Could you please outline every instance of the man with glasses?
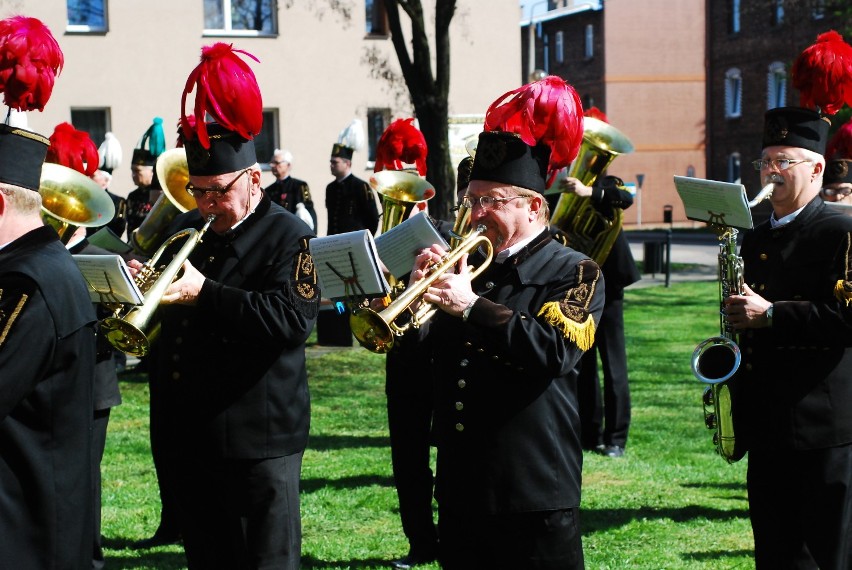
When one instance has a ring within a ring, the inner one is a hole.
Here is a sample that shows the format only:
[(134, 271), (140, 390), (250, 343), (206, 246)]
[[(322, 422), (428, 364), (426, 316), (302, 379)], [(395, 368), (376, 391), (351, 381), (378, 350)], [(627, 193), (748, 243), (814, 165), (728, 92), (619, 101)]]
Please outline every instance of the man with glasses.
[(766, 112), (762, 156), (752, 164), (760, 171), (762, 185), (773, 184), (771, 219), (745, 234), (740, 250), (744, 261), (745, 293), (725, 299), (726, 317), (739, 333), (742, 361), (732, 383), (737, 437), (747, 443), (749, 456), (747, 483), (750, 515), (754, 536), (757, 569), (796, 568), (849, 569), (852, 563), (852, 401), (852, 218), (828, 207), (819, 197), (826, 165), (823, 155), (830, 123), (817, 112), (790, 106)]
[[(430, 286), (422, 299), (440, 310), (419, 332), (410, 332), (401, 339), (401, 350), (429, 359), (435, 393), (433, 440), (438, 449), (436, 485), (440, 559), (443, 568), (509, 568), (576, 569), (584, 567), (578, 517), (582, 455), (576, 391), (576, 367), (583, 352), (592, 345), (604, 302), (604, 284), (600, 269), (590, 258), (553, 240), (548, 227), (549, 211), (544, 195), (552, 151), (548, 143), (529, 144), (514, 134), (497, 129), (481, 133), (463, 205), (471, 209), (471, 225), (484, 227), (484, 235), (493, 246), (494, 261), (473, 281), (469, 269), (484, 262), (481, 251), (472, 252)], [(446, 252), (436, 244), (417, 256), (409, 287), (413, 287)], [(531, 87), (551, 95), (550, 100), (569, 98), (574, 89), (554, 77)], [(578, 126), (572, 133), (577, 147), (582, 136), (582, 121), (557, 121)], [(581, 110), (573, 98), (562, 100), (558, 108)]]
[[(300, 468), (308, 434), (310, 407), (305, 364), (305, 344), (318, 314), (319, 292), (307, 241), (314, 236), (305, 223), (264, 195), (253, 140), (238, 133), (260, 125), (260, 106), (257, 117), (244, 126), (241, 114), (226, 127), (216, 123), (203, 123), (203, 113), (193, 121), (182, 120), (181, 136), (186, 149), (189, 177), (186, 191), (193, 196), (199, 208), (176, 217), (170, 233), (186, 228), (201, 228), (210, 217), (215, 220), (183, 265), (183, 273), (164, 293), (160, 307), (161, 333), (150, 354), (152, 385), (158, 386), (160, 429), (171, 437), (167, 452), (171, 453), (188, 568), (275, 568), (298, 569), (300, 562), (301, 532), (299, 492)], [(216, 65), (215, 56), (237, 57), (222, 47), (199, 65)], [(249, 96), (258, 87), (254, 81), (238, 91)]]
[(852, 119), (839, 128), (827, 146), (827, 158), (825, 172), (823, 178), (822, 196), (825, 201), (852, 206)]
[(310, 226), (313, 231), (317, 231), (317, 218), (313, 202), (308, 185), (305, 181), (294, 178), (290, 175), (293, 157), (291, 152), (287, 150), (275, 149), (272, 158), (269, 163), (270, 169), (277, 180), (264, 190), (270, 199), (296, 215)]

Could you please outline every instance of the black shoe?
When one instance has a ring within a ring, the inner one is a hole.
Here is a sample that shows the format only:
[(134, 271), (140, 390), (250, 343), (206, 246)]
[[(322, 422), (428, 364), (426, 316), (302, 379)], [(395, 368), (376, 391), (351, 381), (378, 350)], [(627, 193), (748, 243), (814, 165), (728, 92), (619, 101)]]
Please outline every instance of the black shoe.
[(411, 550), (408, 555), (400, 559), (394, 560), (390, 563), (392, 567), (398, 570), (407, 570), (415, 566), (434, 562), (437, 558), (435, 551), (423, 552)]
[(613, 458), (623, 457), (625, 451), (623, 447), (616, 445), (605, 445), (599, 447), (597, 452), (602, 455)]
[(168, 545), (179, 544), (182, 539), (180, 534), (172, 535), (158, 533), (156, 533), (149, 538), (136, 541), (130, 544), (130, 548), (136, 550), (148, 549)]

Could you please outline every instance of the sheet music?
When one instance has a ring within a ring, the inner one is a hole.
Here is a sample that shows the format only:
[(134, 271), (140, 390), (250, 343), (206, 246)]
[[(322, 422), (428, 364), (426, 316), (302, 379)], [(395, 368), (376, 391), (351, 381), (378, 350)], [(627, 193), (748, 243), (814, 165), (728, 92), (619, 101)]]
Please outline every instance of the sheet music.
[(745, 188), (742, 184), (728, 183), (703, 179), (679, 176), (673, 176), (676, 188), (684, 205), (687, 218), (717, 225), (748, 229), (754, 228)]
[(126, 303), (138, 305), (143, 303), (144, 297), (131, 275), (129, 269), (122, 258), (118, 255), (85, 255), (81, 254), (73, 256), (81, 272), (89, 285), (90, 298), (96, 303)]
[(450, 247), (425, 214), (416, 214), (374, 239), (379, 258), (388, 270), (390, 274), (397, 278), (405, 277), (411, 272), (416, 255), (423, 249), (439, 243), (445, 250)]
[(115, 253), (122, 254), (128, 253), (133, 250), (130, 245), (124, 242), (108, 227), (106, 225), (86, 239), (92, 244)]
[(378, 255), (371, 233), (365, 230), (314, 238), (308, 244), (317, 272), (323, 297), (331, 299), (343, 299), (348, 296), (357, 298), (383, 296), (389, 294), (390, 288), (383, 274), (378, 259)]

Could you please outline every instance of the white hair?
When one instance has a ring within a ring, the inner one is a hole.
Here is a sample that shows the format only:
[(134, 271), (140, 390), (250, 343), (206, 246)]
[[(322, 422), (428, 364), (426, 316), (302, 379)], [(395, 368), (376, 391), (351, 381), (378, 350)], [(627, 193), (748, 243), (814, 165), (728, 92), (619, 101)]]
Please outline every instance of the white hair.
[(281, 158), (280, 160), (289, 164), (292, 164), (293, 159), (293, 155), (289, 150), (275, 149), (273, 153), (273, 157), (280, 156)]

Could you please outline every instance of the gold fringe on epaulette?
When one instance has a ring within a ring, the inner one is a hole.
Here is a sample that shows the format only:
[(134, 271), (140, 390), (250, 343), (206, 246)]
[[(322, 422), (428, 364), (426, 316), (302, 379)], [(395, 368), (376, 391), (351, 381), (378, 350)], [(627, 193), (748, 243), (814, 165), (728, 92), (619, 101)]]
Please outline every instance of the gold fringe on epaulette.
[(847, 308), (852, 302), (852, 283), (842, 280), (838, 280), (835, 286), (834, 293), (837, 300), (841, 302), (845, 302)]
[(594, 342), (596, 327), (592, 315), (588, 315), (585, 321), (581, 323), (568, 318), (563, 313), (559, 302), (549, 302), (544, 304), (537, 316), (544, 316), (548, 324), (558, 328), (564, 336), (578, 346), (581, 350), (586, 351), (590, 349)]

